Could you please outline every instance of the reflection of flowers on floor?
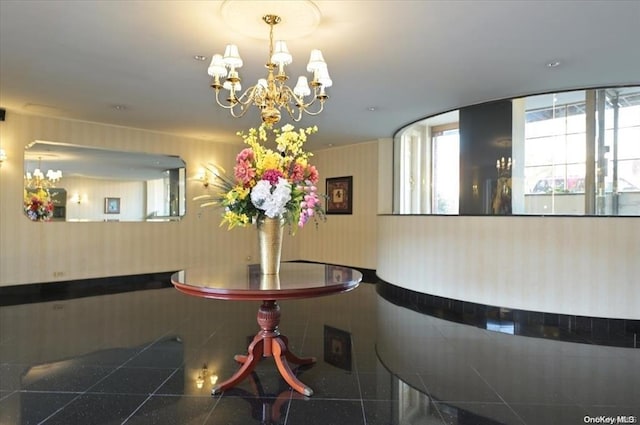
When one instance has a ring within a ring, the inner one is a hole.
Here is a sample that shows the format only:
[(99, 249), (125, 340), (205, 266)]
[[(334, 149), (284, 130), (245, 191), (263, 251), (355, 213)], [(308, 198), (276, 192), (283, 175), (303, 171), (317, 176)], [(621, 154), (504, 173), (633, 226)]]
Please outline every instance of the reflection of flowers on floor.
[(54, 207), (50, 193), (47, 189), (39, 188), (37, 189), (24, 191), (24, 210), (26, 215), (33, 221), (48, 221), (52, 218)]

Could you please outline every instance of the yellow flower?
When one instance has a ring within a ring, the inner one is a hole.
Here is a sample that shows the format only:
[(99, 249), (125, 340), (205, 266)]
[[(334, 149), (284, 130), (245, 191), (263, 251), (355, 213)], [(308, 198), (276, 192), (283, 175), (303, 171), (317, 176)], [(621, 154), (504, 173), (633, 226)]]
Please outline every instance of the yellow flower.
[(281, 164), (282, 156), (277, 153), (272, 151), (269, 151), (258, 161), (257, 166), (258, 170), (263, 171), (271, 169), (276, 169), (281, 170)]
[(232, 190), (232, 191), (227, 192), (224, 197), (225, 197), (226, 204), (230, 204), (234, 203), (237, 198), (236, 196), (236, 192)]
[(227, 223), (229, 230), (239, 225), (243, 226), (249, 223), (249, 218), (245, 213), (239, 214), (232, 211), (226, 211), (224, 215), (223, 214), (223, 219), (220, 225)]
[(243, 200), (248, 196), (250, 192), (249, 188), (244, 188), (241, 186), (237, 186), (235, 189), (238, 194), (238, 198), (239, 200)]

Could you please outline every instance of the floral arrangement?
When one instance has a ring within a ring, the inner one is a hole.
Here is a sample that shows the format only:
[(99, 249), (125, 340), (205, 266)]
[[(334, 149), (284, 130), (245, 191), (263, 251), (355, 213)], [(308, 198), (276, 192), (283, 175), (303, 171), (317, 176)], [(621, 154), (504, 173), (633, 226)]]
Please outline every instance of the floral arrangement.
[[(206, 201), (200, 206), (220, 205), (225, 207), (221, 225), (227, 224), (229, 229), (239, 226), (246, 226), (262, 217), (276, 218), (283, 217), (286, 223), (302, 227), (312, 218), (316, 220), (325, 218), (316, 186), (319, 176), (316, 167), (308, 163), (312, 153), (302, 150), (308, 135), (317, 132), (317, 126), (296, 130), (290, 123), (276, 130), (271, 125), (263, 123), (259, 128), (251, 128), (247, 133), (241, 132), (237, 133), (248, 147), (244, 148), (237, 156), (234, 168), (234, 179), (228, 179), (220, 168), (210, 164), (206, 169), (214, 177), (211, 183), (205, 178), (205, 187), (213, 186), (219, 192), (212, 195), (202, 195), (193, 199)], [(275, 150), (265, 147), (270, 133), (275, 137)]]
[(33, 221), (49, 221), (53, 215), (54, 206), (52, 201), (52, 197), (47, 189), (41, 188), (30, 190), (28, 192), (25, 188), (23, 201), (25, 214)]

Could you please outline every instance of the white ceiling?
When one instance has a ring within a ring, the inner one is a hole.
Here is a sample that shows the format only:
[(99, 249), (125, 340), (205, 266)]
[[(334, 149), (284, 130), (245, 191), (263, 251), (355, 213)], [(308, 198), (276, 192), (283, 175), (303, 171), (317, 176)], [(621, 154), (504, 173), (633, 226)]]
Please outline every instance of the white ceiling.
[[(317, 29), (310, 34), (287, 42), (295, 60), (289, 68), (293, 77), (303, 73), (311, 48), (322, 49), (334, 82), (325, 111), (320, 116), (303, 120), (302, 125), (318, 124), (320, 131), (310, 139), (309, 149), (391, 137), (398, 128), (429, 115), (475, 103), (526, 94), (576, 88), (640, 83), (640, 1), (507, 1), (330, 1), (315, 1), (321, 17)], [(245, 83), (263, 76), (268, 42), (244, 36), (222, 21), (221, 1), (16, 1), (0, 0), (0, 107), (7, 108), (7, 121), (14, 110), (160, 131), (221, 142), (239, 141), (235, 131), (259, 125), (258, 115), (235, 119), (215, 105), (207, 71), (208, 63), (194, 60), (193, 55), (213, 55), (231, 41), (239, 46), (245, 64), (241, 71)], [(558, 60), (561, 66), (549, 69), (545, 63)], [(124, 105), (124, 110), (114, 110), (113, 105)]]

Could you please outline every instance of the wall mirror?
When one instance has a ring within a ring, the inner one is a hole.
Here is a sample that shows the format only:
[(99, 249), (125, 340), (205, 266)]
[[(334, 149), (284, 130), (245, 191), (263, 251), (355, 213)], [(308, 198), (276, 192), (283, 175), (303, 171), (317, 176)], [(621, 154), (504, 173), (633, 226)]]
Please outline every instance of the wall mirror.
[(45, 141), (35, 141), (26, 147), (24, 155), (24, 194), (23, 209), (27, 218), (33, 221), (60, 221), (71, 222), (104, 221), (178, 221), (185, 213), (186, 204), (185, 189), (185, 162), (176, 156), (135, 152), (128, 152)]
[(569, 91), (508, 99), (466, 107), (421, 120), (399, 130), (394, 137), (394, 214), (504, 215), (640, 216), (640, 86)]

